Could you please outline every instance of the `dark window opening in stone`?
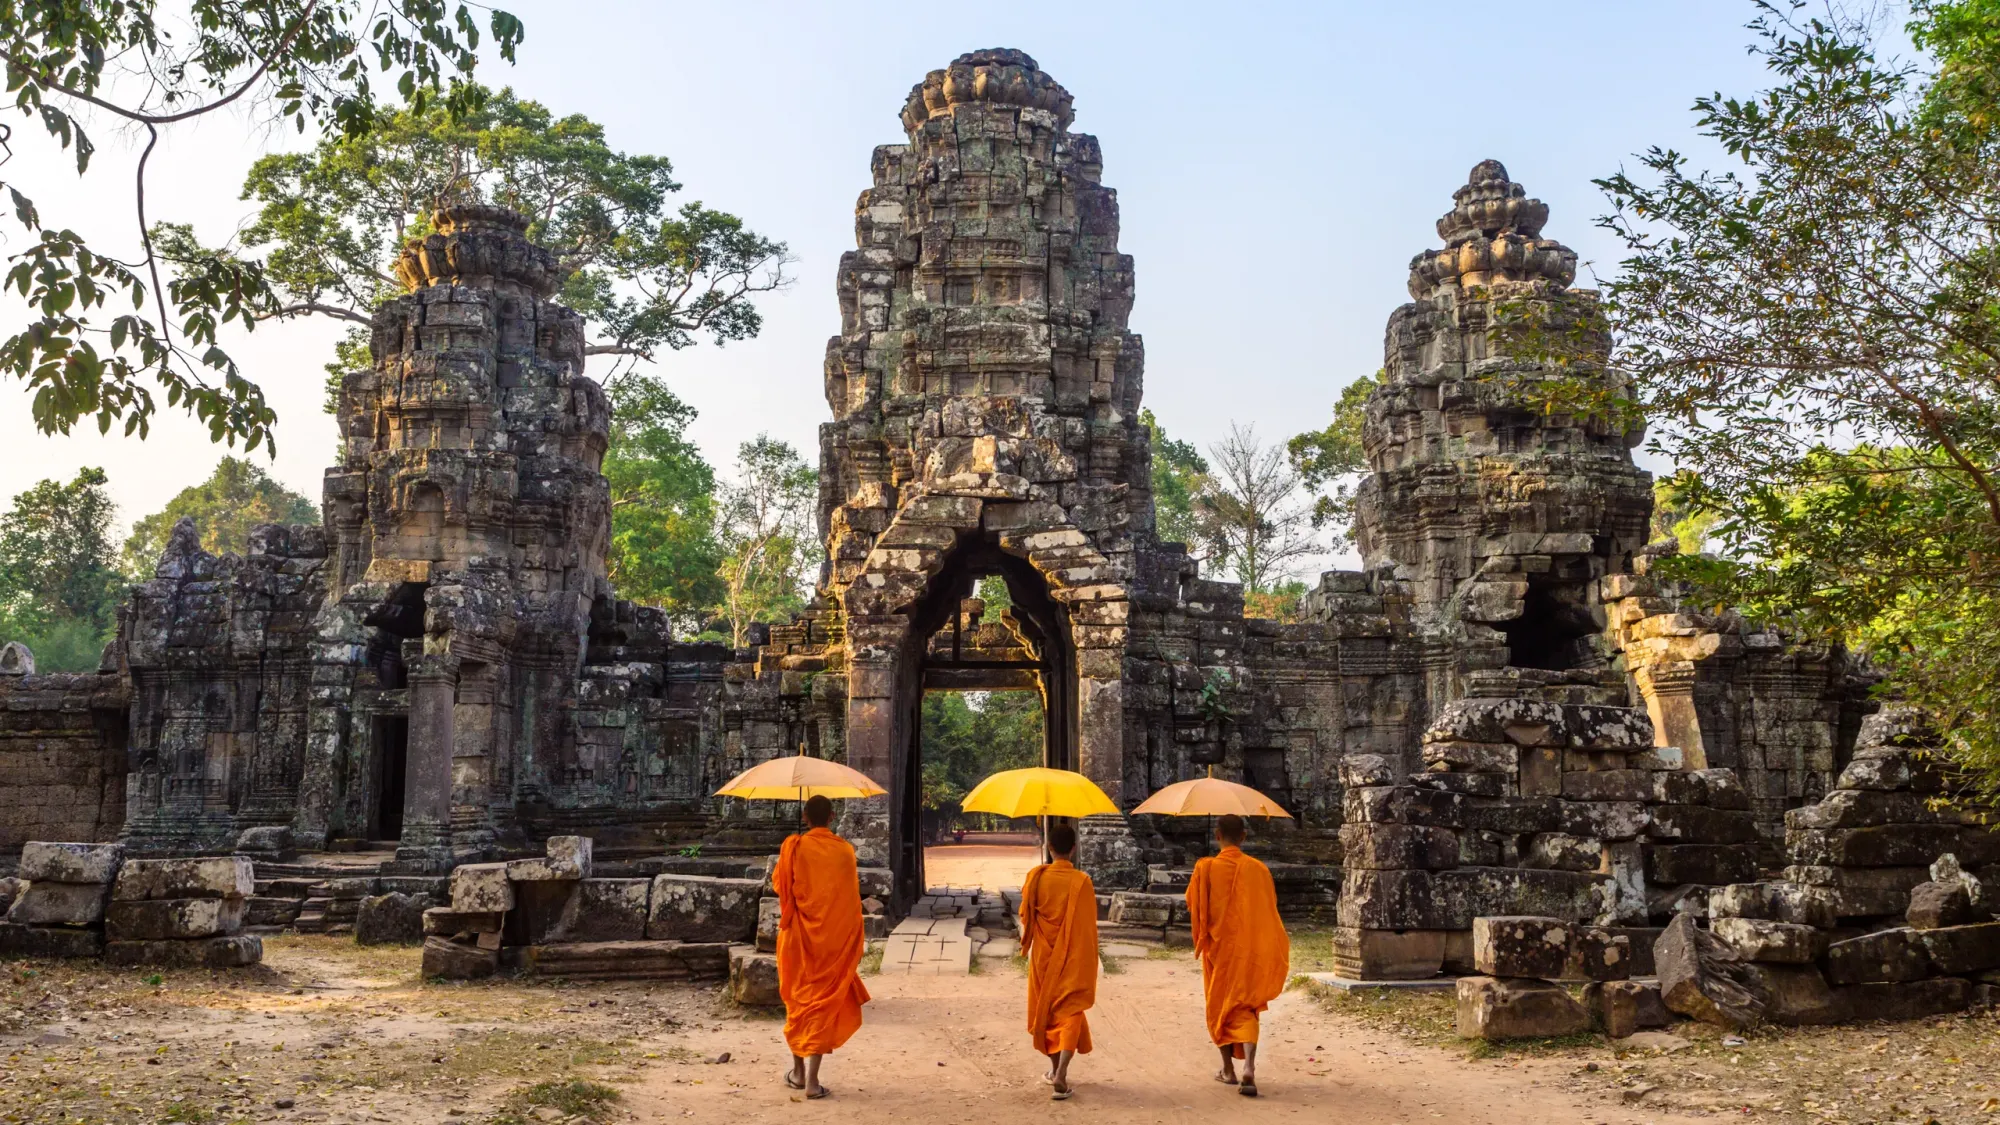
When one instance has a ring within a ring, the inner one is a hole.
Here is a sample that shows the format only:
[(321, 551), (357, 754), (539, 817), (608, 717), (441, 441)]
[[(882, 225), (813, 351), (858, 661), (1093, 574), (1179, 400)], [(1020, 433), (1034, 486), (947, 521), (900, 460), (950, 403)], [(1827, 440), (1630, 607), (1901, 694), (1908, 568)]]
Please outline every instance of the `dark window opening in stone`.
[(1523, 613), (1513, 621), (1500, 623), (1498, 627), (1507, 637), (1509, 653), (1508, 663), (1516, 667), (1558, 671), (1582, 668), (1593, 662), (1594, 653), (1589, 639), (1599, 630), (1585, 601), (1588, 583), (1553, 580), (1540, 575), (1530, 575)]
[(409, 724), (407, 716), (379, 716), (374, 720), (376, 813), (370, 828), (370, 839), (380, 841), (392, 841), (401, 839), (404, 806)]

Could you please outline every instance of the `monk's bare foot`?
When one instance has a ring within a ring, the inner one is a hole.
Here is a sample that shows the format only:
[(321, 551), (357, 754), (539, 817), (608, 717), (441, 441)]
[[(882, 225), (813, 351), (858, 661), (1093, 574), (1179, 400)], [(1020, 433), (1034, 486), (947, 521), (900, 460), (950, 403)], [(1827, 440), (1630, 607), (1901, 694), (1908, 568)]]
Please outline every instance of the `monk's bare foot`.
[(1238, 1079), (1231, 1069), (1225, 1067), (1214, 1076), (1215, 1080), (1221, 1083), (1232, 1085), (1238, 1085)]

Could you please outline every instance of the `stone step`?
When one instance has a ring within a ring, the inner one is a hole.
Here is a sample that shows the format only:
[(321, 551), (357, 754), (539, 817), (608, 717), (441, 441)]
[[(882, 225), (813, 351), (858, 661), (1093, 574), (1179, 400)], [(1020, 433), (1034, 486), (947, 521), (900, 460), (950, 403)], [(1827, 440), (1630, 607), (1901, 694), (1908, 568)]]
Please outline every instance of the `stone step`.
[(725, 980), (729, 974), (729, 943), (695, 943), (639, 940), (629, 941), (549, 944), (511, 948), (506, 953), (509, 964), (535, 976), (585, 980), (655, 980), (700, 982)]

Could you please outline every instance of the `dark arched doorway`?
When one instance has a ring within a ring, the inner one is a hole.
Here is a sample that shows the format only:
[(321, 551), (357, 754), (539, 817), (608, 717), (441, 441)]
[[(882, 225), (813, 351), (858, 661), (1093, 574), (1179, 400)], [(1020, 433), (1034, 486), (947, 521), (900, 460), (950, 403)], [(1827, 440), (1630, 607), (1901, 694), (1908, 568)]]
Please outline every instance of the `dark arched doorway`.
[[(897, 728), (892, 769), (889, 824), (890, 856), (898, 899), (907, 905), (924, 891), (922, 811), (923, 737), (922, 706), (927, 690), (1037, 690), (1044, 706), (1042, 764), (1065, 769), (1077, 769), (1079, 741), (1076, 656), (1066, 607), (1051, 597), (1046, 582), (1031, 564), (980, 535), (963, 536), (946, 557), (913, 610), (898, 661), (896, 685)], [(1003, 581), (1012, 603), (1010, 621), (1014, 641), (1004, 659), (964, 644), (961, 633), (962, 605), (989, 575)]]

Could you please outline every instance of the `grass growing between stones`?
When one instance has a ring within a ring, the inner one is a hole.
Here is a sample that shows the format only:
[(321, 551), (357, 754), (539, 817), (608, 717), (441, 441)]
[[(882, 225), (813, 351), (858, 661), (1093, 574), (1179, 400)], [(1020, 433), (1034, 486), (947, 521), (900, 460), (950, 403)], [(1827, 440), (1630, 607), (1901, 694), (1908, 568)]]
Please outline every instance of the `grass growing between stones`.
[(863, 976), (873, 976), (880, 974), (885, 952), (885, 944), (877, 942), (868, 945), (860, 962), (858, 972)]
[(1100, 947), (1099, 960), (1104, 975), (1121, 975), (1125, 973), (1126, 969), (1120, 958), (1105, 955)]
[(1315, 927), (1289, 928), (1290, 952), (1290, 973), (1294, 975), (1333, 971), (1332, 930)]
[(621, 1095), (617, 1090), (601, 1084), (574, 1079), (544, 1081), (511, 1092), (500, 1109), (489, 1120), (491, 1125), (535, 1125), (548, 1119), (540, 1110), (551, 1110), (560, 1115), (555, 1120), (582, 1123), (604, 1121)]

